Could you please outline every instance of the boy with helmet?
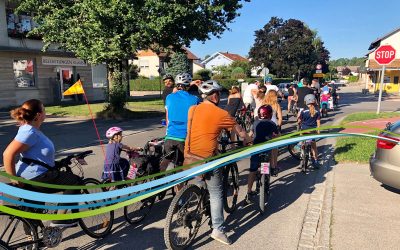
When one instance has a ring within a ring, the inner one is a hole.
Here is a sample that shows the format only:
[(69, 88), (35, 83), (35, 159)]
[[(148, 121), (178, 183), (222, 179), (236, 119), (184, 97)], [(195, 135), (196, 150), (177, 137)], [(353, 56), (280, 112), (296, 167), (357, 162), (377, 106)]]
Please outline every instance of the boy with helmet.
[[(176, 76), (175, 81), (177, 91), (168, 95), (166, 99), (165, 107), (166, 111), (166, 118), (167, 128), (164, 147), (165, 154), (168, 154), (172, 152), (176, 149), (178, 149), (177, 165), (181, 166), (183, 164), (185, 139), (187, 134), (188, 111), (191, 106), (196, 105), (200, 102), (199, 98), (186, 92), (192, 82), (192, 77), (187, 73), (181, 73)], [(165, 170), (171, 161), (168, 159), (164, 159), (160, 164), (161, 170)]]
[[(299, 115), (298, 120), (299, 125), (301, 130), (303, 130), (315, 128), (319, 128), (320, 126), (320, 113), (317, 109), (316, 107), (317, 103), (315, 96), (313, 94), (309, 94), (304, 97), (304, 101), (306, 105), (306, 109), (302, 110)], [(319, 168), (317, 146), (315, 140), (313, 140), (312, 143), (312, 156), (313, 154), (312, 164), (315, 168)], [(319, 133), (319, 130), (316, 132)]]
[(174, 79), (172, 75), (170, 74), (165, 74), (162, 79), (164, 83), (165, 87), (162, 93), (162, 98), (165, 105), (166, 97), (173, 92), (174, 88)]
[(121, 151), (138, 151), (142, 149), (138, 147), (132, 147), (125, 145), (121, 143), (122, 139), (122, 134), (123, 130), (119, 127), (110, 127), (106, 132), (106, 137), (110, 140), (106, 147), (106, 155), (104, 163), (104, 167), (102, 176), (102, 180), (109, 179), (112, 181), (120, 181), (125, 179), (128, 173), (129, 169), (129, 164), (128, 160), (120, 157)]
[[(254, 137), (253, 144), (257, 144), (265, 142), (273, 138), (280, 133), (275, 123), (271, 121), (273, 110), (270, 105), (261, 105), (258, 110), (258, 114), (259, 120), (256, 121), (254, 125)], [(248, 176), (248, 191), (245, 200), (246, 203), (251, 203), (250, 197), (256, 194), (252, 189), (253, 184), (256, 177), (256, 173), (260, 165), (260, 160), (259, 155), (252, 155), (250, 159), (250, 172)], [(271, 172), (275, 172), (275, 168), (271, 168)]]
[[(203, 102), (196, 106), (192, 106), (189, 110), (188, 119), (188, 131), (185, 146), (185, 165), (190, 164), (208, 158), (217, 154), (218, 150), (218, 144), (217, 139), (222, 129), (231, 130), (243, 138), (245, 143), (250, 140), (246, 132), (241, 126), (237, 124), (234, 118), (230, 116), (228, 112), (218, 107), (220, 100), (220, 93), (222, 88), (215, 80), (209, 80), (202, 83), (199, 87), (199, 92), (203, 98)], [(206, 174), (205, 179), (210, 195), (210, 208), (212, 225), (213, 229), (211, 237), (216, 240), (229, 245), (231, 242), (225, 233), (223, 225), (224, 221), (223, 210), (223, 198), (222, 175), (222, 169), (219, 168)]]

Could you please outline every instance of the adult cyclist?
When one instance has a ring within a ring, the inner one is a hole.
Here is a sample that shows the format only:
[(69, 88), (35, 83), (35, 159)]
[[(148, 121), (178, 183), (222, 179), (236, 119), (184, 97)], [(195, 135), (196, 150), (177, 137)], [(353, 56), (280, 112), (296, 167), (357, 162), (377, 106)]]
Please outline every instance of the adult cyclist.
[[(185, 146), (185, 165), (208, 158), (217, 154), (218, 150), (218, 144), (217, 139), (222, 129), (232, 130), (240, 136), (246, 144), (251, 140), (243, 128), (237, 124), (234, 118), (226, 111), (218, 107), (220, 100), (220, 93), (222, 88), (215, 80), (209, 80), (199, 85), (199, 91), (203, 99), (202, 103), (196, 106), (192, 106), (189, 110), (188, 119), (188, 131)], [(210, 196), (210, 200), (211, 218), (213, 230), (211, 234), (212, 238), (225, 244), (231, 244), (230, 240), (224, 231), (223, 200), (222, 177), (222, 169), (219, 168), (206, 174), (205, 179)]]
[(299, 87), (297, 90), (297, 107), (299, 110), (299, 115), (301, 111), (307, 107), (305, 103), (305, 96), (311, 94), (315, 96), (314, 94), (314, 90), (311, 88), (310, 83), (307, 79), (303, 78), (302, 81), (303, 87)]
[[(185, 139), (187, 134), (188, 111), (191, 106), (196, 105), (200, 102), (199, 98), (188, 93), (187, 91), (192, 81), (192, 77), (187, 73), (177, 74), (175, 81), (177, 91), (168, 95), (166, 99), (166, 103), (165, 107), (166, 111), (166, 116), (167, 128), (164, 146), (164, 153), (168, 155), (175, 151), (177, 149), (178, 154), (176, 163), (179, 167), (183, 164)], [(165, 170), (170, 162), (171, 160), (165, 158), (160, 164), (161, 170)]]
[(163, 79), (164, 85), (165, 85), (164, 89), (162, 93), (162, 98), (165, 106), (165, 103), (167, 96), (173, 92), (174, 88), (174, 79), (172, 75), (170, 74), (165, 74), (162, 79)]

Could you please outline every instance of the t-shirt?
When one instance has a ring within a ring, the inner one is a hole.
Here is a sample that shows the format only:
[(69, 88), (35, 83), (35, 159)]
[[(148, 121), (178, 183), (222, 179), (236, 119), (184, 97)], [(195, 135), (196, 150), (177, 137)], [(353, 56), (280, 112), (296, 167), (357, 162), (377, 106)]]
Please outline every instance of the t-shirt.
[[(29, 148), (27, 151), (20, 153), (20, 157), (23, 157), (31, 159), (40, 161), (48, 165), (53, 167), (55, 164), (54, 157), (55, 159), (55, 150), (54, 145), (50, 139), (46, 136), (39, 130), (31, 125), (25, 124), (20, 127), (16, 136), (14, 139), (19, 142), (20, 142), (29, 146)], [(48, 169), (42, 166), (33, 163), (29, 165), (19, 160), (16, 165), (16, 175), (22, 177), (26, 179), (32, 179), (48, 171)]]
[(170, 87), (166, 86), (163, 91), (162, 93), (162, 97), (164, 104), (165, 104), (167, 96), (173, 92), (174, 87)]
[(246, 104), (253, 104), (254, 100), (252, 93), (252, 90), (258, 90), (258, 86), (256, 84), (252, 83), (247, 86), (243, 94), (243, 102)]
[(310, 111), (307, 109), (303, 109), (299, 117), (301, 121), (301, 128), (302, 130), (307, 129), (316, 128), (317, 126), (317, 120), (320, 120), (320, 112), (317, 110), (315, 110), (315, 113), (313, 117), (312, 118)]
[(304, 102), (304, 97), (309, 94), (314, 94), (314, 92), (311, 88), (307, 87), (301, 87), (297, 89), (297, 94), (298, 98), (297, 105), (299, 108), (306, 108), (306, 106)]
[(277, 92), (279, 91), (279, 88), (275, 85), (271, 85), (273, 84), (269, 85), (265, 85), (266, 89), (267, 89), (266, 92), (267, 93), (269, 92), (267, 91), (274, 90)]
[(330, 95), (328, 94), (321, 94), (321, 102), (328, 102)]
[(233, 117), (230, 116), (228, 112), (209, 102), (205, 102), (195, 106), (191, 107), (189, 111), (188, 134), (185, 143), (185, 155), (189, 152), (204, 158), (213, 156), (217, 149), (217, 139), (222, 129), (232, 129), (236, 123)]
[(201, 101), (196, 96), (190, 95), (187, 91), (181, 90), (177, 91), (177, 92), (169, 94), (166, 99), (166, 105), (165, 107), (168, 112), (168, 123), (166, 137), (168, 139), (179, 140), (183, 141), (186, 137), (187, 131), (188, 111), (191, 106), (196, 105)]
[(253, 142), (255, 144), (261, 143), (269, 140), (272, 139), (273, 134), (278, 134), (278, 130), (276, 124), (270, 120), (259, 120), (254, 123), (255, 130), (254, 128), (254, 137), (255, 135)]

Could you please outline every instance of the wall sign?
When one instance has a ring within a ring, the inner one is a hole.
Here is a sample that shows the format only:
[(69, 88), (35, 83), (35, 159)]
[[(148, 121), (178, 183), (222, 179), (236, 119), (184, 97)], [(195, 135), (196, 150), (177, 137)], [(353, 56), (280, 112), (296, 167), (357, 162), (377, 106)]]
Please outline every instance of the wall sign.
[(42, 64), (45, 65), (49, 65), (68, 66), (87, 66), (86, 62), (80, 59), (76, 58), (72, 58), (56, 57), (49, 57), (43, 56), (42, 59)]

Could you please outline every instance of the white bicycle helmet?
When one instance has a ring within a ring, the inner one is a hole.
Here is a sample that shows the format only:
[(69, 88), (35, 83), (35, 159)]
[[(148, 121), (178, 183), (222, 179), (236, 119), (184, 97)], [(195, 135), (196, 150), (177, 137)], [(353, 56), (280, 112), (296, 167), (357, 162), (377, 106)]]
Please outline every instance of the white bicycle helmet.
[(190, 74), (188, 73), (180, 73), (182, 74), (178, 74), (175, 79), (175, 83), (178, 85), (180, 85), (189, 86), (192, 81), (192, 78)]
[(307, 105), (314, 103), (316, 103), (316, 100), (315, 95), (311, 94), (308, 94), (304, 97), (304, 101), (306, 104)]
[(106, 132), (106, 136), (108, 139), (112, 139), (114, 135), (118, 133), (123, 132), (123, 130), (119, 127), (113, 127), (109, 128)]
[(209, 80), (202, 83), (201, 83), (198, 89), (200, 94), (205, 95), (203, 96), (208, 96), (216, 92), (222, 91), (222, 86), (218, 84), (218, 82), (214, 80)]

